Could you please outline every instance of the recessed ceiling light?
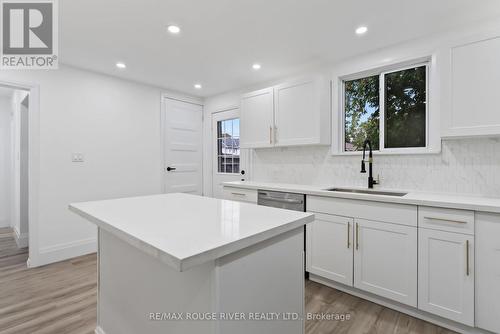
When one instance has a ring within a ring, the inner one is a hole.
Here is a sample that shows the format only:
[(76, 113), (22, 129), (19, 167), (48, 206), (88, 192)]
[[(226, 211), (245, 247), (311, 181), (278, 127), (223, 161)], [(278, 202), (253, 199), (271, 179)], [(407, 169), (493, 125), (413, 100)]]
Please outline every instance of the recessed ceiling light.
[(122, 62), (117, 62), (116, 65), (116, 67), (120, 69), (124, 69), (126, 68), (126, 64)]
[(179, 26), (173, 25), (169, 25), (167, 28), (168, 32), (170, 32), (172, 34), (179, 34), (181, 30)]
[(366, 26), (362, 26), (358, 27), (355, 31), (357, 35), (362, 35), (366, 33), (368, 29)]
[(254, 70), (258, 70), (261, 69), (261, 65), (257, 63), (256, 63), (252, 65), (252, 67)]
[(202, 87), (202, 85), (200, 84), (194, 84), (194, 88), (197, 89), (201, 89)]

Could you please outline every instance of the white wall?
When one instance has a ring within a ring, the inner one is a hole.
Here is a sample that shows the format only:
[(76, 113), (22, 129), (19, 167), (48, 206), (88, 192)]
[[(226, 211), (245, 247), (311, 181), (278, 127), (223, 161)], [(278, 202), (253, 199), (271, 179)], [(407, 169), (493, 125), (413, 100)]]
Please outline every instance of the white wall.
[[(48, 263), (96, 250), (96, 228), (67, 209), (71, 202), (161, 193), (160, 140), (160, 107), (161, 89), (134, 83), (61, 65), (60, 70), (44, 71), (0, 71), (0, 81), (9, 81), (38, 84), (40, 88), (40, 158), (38, 230), (37, 240), (39, 251), (38, 257), (33, 265)], [(72, 152), (82, 152), (85, 158), (85, 163), (71, 163)]]
[[(442, 144), (442, 152), (438, 154), (375, 156), (374, 175), (380, 174), (383, 187), (455, 193), (464, 193), (491, 196), (500, 196), (500, 175), (497, 170), (500, 165), (500, 139), (482, 139), (453, 140)], [(317, 185), (326, 187), (334, 185), (357, 186), (366, 186), (366, 175), (359, 174), (360, 158), (353, 156), (331, 156), (330, 147), (298, 147), (294, 148), (255, 149), (252, 156), (252, 179), (258, 181), (282, 182)], [(471, 26), (408, 42), (333, 64), (323, 71), (334, 78), (336, 74), (361, 71), (379, 67), (395, 62), (400, 62), (423, 57), (434, 56), (435, 66), (438, 72), (446, 54), (441, 51), (446, 44), (467, 34), (470, 34), (500, 26), (500, 22), (492, 21), (481, 25)], [(230, 106), (239, 104), (240, 93), (269, 86), (275, 83), (264, 84), (223, 94), (206, 99), (205, 104), (205, 118), (210, 119), (212, 113)], [(435, 125), (439, 126), (440, 101), (442, 85), (438, 73), (433, 98), (434, 110), (430, 110), (437, 116)], [(206, 136), (205, 158), (207, 162), (211, 161), (211, 137)], [(211, 170), (205, 170), (205, 187), (211, 185)]]
[(6, 96), (4, 97), (0, 97), (0, 227), (9, 227), (11, 223), (10, 217), (11, 211), (10, 204), (11, 206), (11, 122), (12, 116), (11, 99)]

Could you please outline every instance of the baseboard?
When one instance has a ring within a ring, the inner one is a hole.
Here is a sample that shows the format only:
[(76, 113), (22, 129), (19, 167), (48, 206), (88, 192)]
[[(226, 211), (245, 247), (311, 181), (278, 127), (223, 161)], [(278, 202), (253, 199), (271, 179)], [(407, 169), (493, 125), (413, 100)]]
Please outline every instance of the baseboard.
[(13, 235), (18, 248), (27, 248), (29, 245), (29, 237), (28, 233), (20, 233), (18, 229), (17, 228), (13, 228), (14, 232)]
[(490, 334), (490, 332), (476, 328), (467, 326), (420, 310), (373, 294), (342, 284), (330, 280), (310, 273), (310, 280), (333, 288), (352, 295), (372, 302), (397, 311), (411, 316), (434, 324), (462, 334)]
[(104, 330), (100, 327), (98, 325), (95, 330), (95, 334), (105, 334)]
[(35, 258), (30, 258), (30, 267), (37, 267), (53, 263), (62, 261), (76, 257), (97, 252), (97, 238), (90, 238), (73, 242), (55, 245), (53, 246), (41, 248)]

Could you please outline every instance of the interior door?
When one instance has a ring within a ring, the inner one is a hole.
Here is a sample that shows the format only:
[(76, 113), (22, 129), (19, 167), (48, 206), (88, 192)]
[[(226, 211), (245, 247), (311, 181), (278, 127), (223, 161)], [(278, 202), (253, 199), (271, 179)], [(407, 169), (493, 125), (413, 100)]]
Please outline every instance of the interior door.
[(164, 141), (165, 153), (164, 157), (165, 161), (165, 192), (169, 193), (174, 192), (189, 193), (202, 195), (202, 107), (201, 105), (165, 98), (164, 105)]
[(244, 180), (248, 177), (248, 171), (246, 167), (249, 153), (249, 149), (240, 149), (240, 113), (238, 108), (212, 114), (212, 134), (213, 152), (212, 156), (213, 164), (213, 183), (212, 185), (213, 197), (218, 198), (223, 198), (223, 188), (222, 183), (226, 182)]
[(415, 307), (417, 306), (417, 227), (360, 219), (355, 219), (354, 283), (354, 287)]

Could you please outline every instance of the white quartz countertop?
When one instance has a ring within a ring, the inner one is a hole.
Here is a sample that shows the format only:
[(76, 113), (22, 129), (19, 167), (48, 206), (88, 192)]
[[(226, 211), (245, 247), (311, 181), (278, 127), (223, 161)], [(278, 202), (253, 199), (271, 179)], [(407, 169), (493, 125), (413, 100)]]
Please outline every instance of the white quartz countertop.
[[(500, 213), (500, 198), (492, 198), (476, 196), (467, 196), (437, 193), (417, 192), (413, 191), (408, 192), (400, 189), (386, 189), (377, 187), (373, 190), (401, 192), (407, 192), (407, 195), (401, 197), (397, 196), (355, 193), (348, 193), (329, 191), (325, 190), (336, 186), (315, 186), (277, 183), (246, 181), (224, 182), (223, 186), (248, 189), (259, 189), (273, 191), (289, 192), (328, 197), (353, 199), (362, 200), (405, 204), (449, 208), (478, 211), (496, 213)], [(339, 186), (338, 188), (353, 188), (367, 190), (364, 188)]]
[(279, 209), (192, 195), (176, 193), (69, 204), (70, 210), (94, 223), (100, 228), (135, 246), (180, 271), (185, 270), (193, 266), (210, 261), (297, 228), (313, 220), (314, 214)]

